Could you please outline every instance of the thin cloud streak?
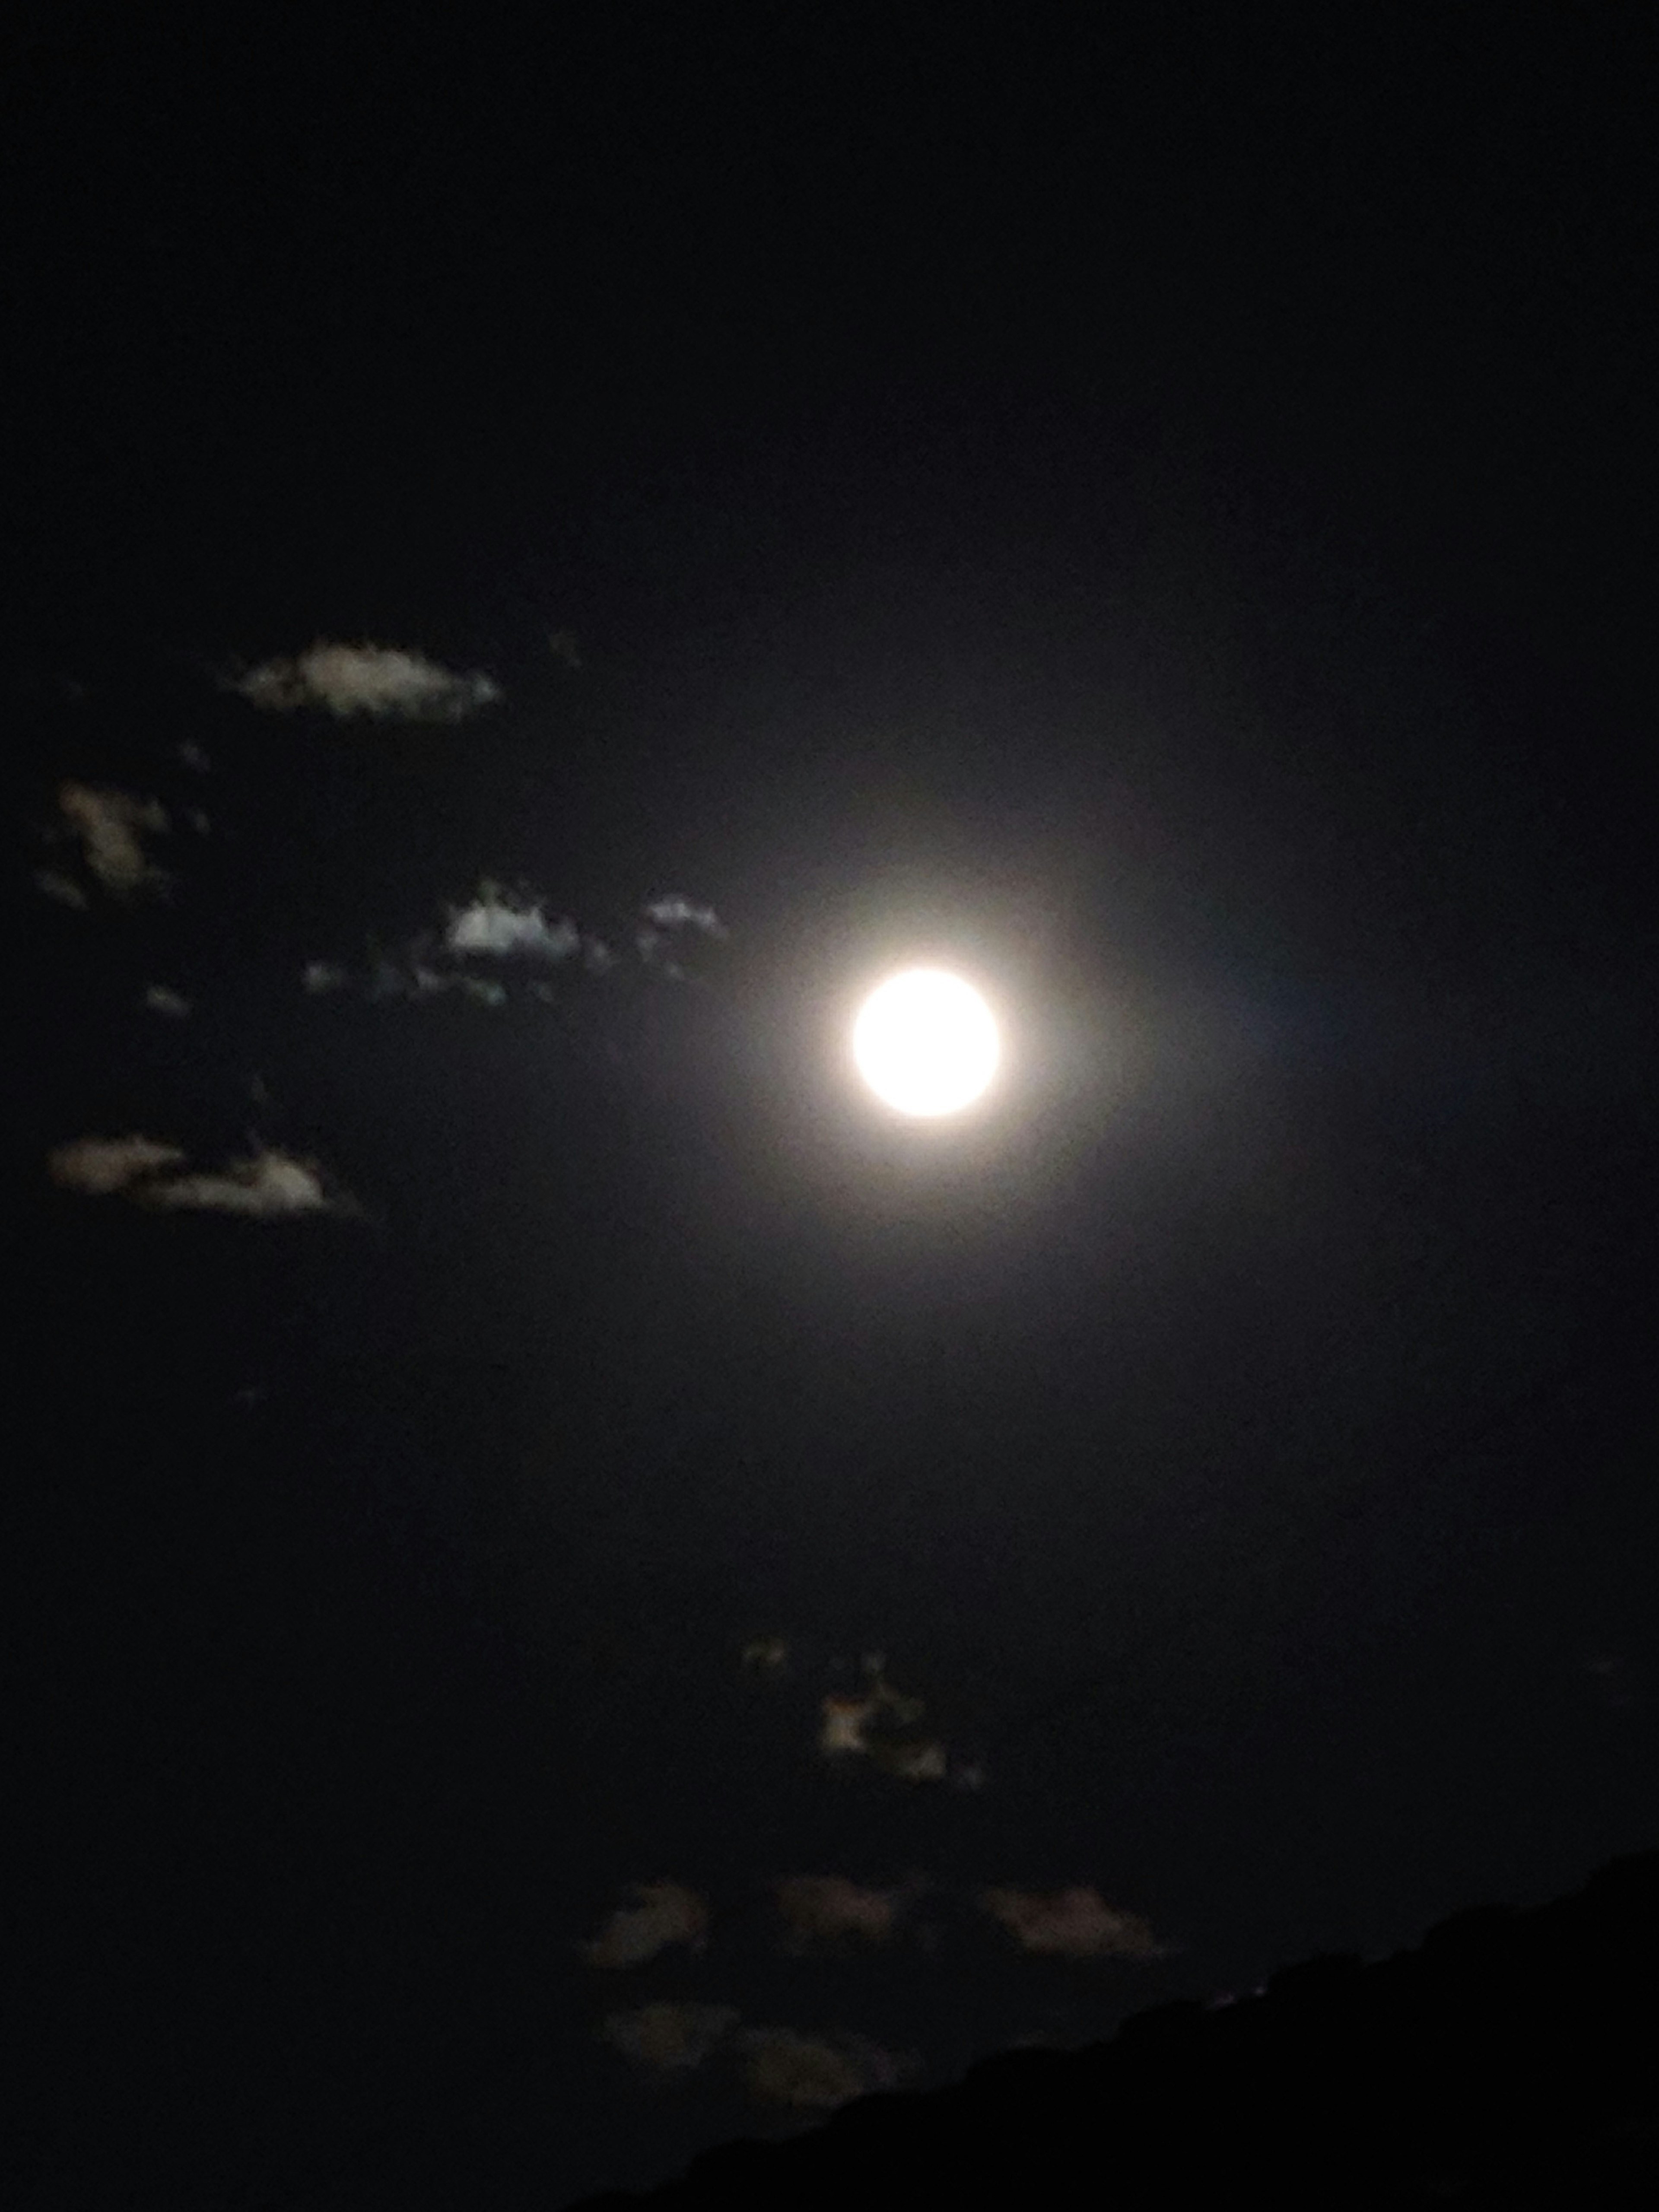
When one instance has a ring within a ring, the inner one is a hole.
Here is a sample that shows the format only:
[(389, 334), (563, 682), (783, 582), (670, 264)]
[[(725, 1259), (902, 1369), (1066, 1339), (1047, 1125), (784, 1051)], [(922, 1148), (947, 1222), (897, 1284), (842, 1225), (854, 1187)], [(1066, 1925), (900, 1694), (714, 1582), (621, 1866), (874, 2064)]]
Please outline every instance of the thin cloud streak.
[(351, 644), (317, 641), (295, 656), (274, 658), (227, 682), (227, 686), (261, 710), (281, 712), (321, 707), (339, 720), (356, 715), (420, 722), (457, 722), (500, 700), (502, 695), (494, 680), (482, 672), (457, 673), (445, 669), (418, 652), (364, 642)]

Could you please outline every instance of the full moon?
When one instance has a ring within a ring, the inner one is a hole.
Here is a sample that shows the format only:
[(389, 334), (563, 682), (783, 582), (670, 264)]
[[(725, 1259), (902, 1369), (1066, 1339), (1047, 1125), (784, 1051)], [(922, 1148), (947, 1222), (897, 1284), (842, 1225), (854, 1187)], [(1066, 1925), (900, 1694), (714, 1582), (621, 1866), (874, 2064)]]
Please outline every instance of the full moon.
[(981, 996), (963, 979), (944, 970), (915, 969), (896, 974), (878, 987), (865, 1002), (853, 1028), (853, 1052), (859, 1071), (878, 1097), (901, 1113), (915, 1117), (936, 1117), (957, 1112), (983, 1094), (997, 1069), (1000, 1046), (995, 1021)]

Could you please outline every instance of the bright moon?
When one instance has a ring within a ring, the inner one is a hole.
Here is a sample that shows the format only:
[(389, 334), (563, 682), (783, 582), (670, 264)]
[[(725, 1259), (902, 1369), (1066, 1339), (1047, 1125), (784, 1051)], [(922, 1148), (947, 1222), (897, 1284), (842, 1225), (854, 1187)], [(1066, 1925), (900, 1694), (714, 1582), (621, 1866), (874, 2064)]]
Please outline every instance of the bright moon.
[(873, 1091), (892, 1108), (910, 1116), (928, 1117), (949, 1115), (969, 1104), (987, 1089), (999, 1065), (1000, 1042), (995, 1022), (985, 1001), (967, 982), (944, 970), (915, 969), (896, 975), (878, 987), (866, 1001), (853, 1028), (853, 1052), (859, 1070)]

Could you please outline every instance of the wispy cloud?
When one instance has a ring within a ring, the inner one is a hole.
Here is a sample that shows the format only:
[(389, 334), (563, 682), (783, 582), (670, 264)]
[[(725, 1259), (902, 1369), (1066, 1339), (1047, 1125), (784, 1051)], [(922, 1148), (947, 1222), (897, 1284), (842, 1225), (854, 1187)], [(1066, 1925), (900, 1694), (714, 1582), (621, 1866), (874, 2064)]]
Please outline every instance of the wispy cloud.
[(442, 668), (419, 652), (369, 643), (349, 644), (318, 641), (295, 656), (274, 658), (228, 681), (228, 686), (258, 708), (284, 712), (319, 706), (338, 718), (366, 714), (375, 718), (428, 722), (456, 722), (501, 698), (500, 687), (483, 672), (457, 673)]
[(192, 1000), (168, 986), (154, 984), (147, 988), (143, 994), (143, 1003), (146, 1009), (172, 1019), (187, 1018), (192, 1010)]
[(181, 1164), (186, 1157), (182, 1148), (136, 1133), (118, 1138), (91, 1137), (69, 1141), (54, 1148), (48, 1157), (48, 1170), (52, 1180), (64, 1188), (98, 1197), (123, 1192), (165, 1169)]
[(36, 887), (45, 895), (59, 903), (78, 910), (87, 910), (90, 903), (86, 893), (73, 879), (56, 870), (41, 869), (35, 872), (33, 878)]
[(1049, 1893), (1024, 1891), (1008, 1887), (990, 1887), (980, 1893), (981, 1907), (998, 1920), (1026, 1951), (1077, 1959), (1112, 1957), (1153, 1960), (1166, 1954), (1145, 1920), (1111, 1906), (1093, 1887), (1076, 1886)]
[(781, 1877), (773, 1886), (776, 1910), (786, 1928), (785, 1948), (798, 1953), (818, 1944), (841, 1945), (849, 1939), (878, 1945), (889, 1941), (896, 1931), (903, 1909), (915, 1893), (915, 1884), (888, 1889), (861, 1886), (841, 1875)]
[(65, 781), (58, 789), (58, 805), (69, 833), (79, 841), (88, 871), (106, 890), (119, 898), (165, 889), (172, 878), (150, 861), (143, 844), (145, 836), (167, 832), (170, 817), (158, 800), (143, 799), (122, 790)]
[(696, 902), (680, 893), (665, 893), (647, 902), (642, 909), (646, 920), (659, 929), (690, 927), (724, 940), (730, 933), (712, 907)]
[(698, 1950), (704, 1947), (709, 1918), (708, 1904), (697, 1893), (679, 1883), (667, 1881), (633, 1886), (629, 1893), (637, 1902), (613, 1911), (597, 1936), (580, 1948), (588, 1965), (607, 1969), (627, 1969), (647, 1963), (664, 1949), (680, 1943)]
[(830, 2112), (872, 2091), (893, 2087), (916, 2069), (919, 2062), (911, 2055), (890, 2052), (859, 2037), (805, 2035), (786, 2027), (763, 2027), (744, 2030), (737, 2039), (744, 2055), (742, 2078), (748, 2094), (756, 2100), (807, 2111)]
[(662, 2072), (691, 2070), (702, 2063), (716, 2050), (740, 2019), (736, 2008), (697, 2002), (665, 2001), (646, 2004), (634, 2010), (611, 2012), (600, 2025), (600, 2036), (636, 2064)]
[(274, 1150), (263, 1150), (245, 1159), (230, 1162), (222, 1170), (184, 1175), (142, 1187), (136, 1194), (146, 1205), (176, 1210), (217, 1211), (257, 1218), (268, 1218), (340, 1210), (342, 1201), (330, 1198), (315, 1164)]
[(58, 1146), (48, 1156), (48, 1172), (61, 1187), (93, 1196), (124, 1195), (143, 1206), (162, 1210), (216, 1211), (266, 1219), (304, 1214), (356, 1212), (356, 1202), (325, 1185), (317, 1164), (267, 1147), (212, 1171), (181, 1171), (187, 1156), (180, 1146), (136, 1134), (119, 1138), (84, 1138)]
[(582, 947), (581, 933), (568, 917), (549, 923), (541, 902), (507, 899), (492, 884), (483, 884), (468, 905), (449, 908), (443, 942), (450, 951), (460, 956), (525, 956), (558, 963), (574, 957)]
[(884, 1656), (872, 1652), (863, 1662), (866, 1686), (860, 1693), (830, 1692), (820, 1699), (818, 1746), (821, 1754), (836, 1763), (857, 1757), (866, 1758), (884, 1771), (909, 1784), (944, 1781), (951, 1771), (946, 1747), (939, 1739), (918, 1729), (926, 1708), (922, 1699), (900, 1693), (885, 1680)]

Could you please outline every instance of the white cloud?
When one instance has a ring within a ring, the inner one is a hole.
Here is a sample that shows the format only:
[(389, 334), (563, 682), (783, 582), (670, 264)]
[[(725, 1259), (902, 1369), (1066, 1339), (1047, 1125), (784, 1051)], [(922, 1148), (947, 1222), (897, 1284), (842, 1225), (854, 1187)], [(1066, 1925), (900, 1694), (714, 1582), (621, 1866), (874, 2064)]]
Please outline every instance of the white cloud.
[(626, 2012), (613, 2012), (605, 2017), (599, 2032), (603, 2038), (635, 2063), (661, 2071), (689, 2070), (702, 2063), (736, 2025), (739, 2017), (736, 2008), (687, 2002), (658, 2002)]
[(146, 833), (164, 833), (171, 827), (166, 810), (155, 799), (143, 800), (120, 790), (65, 781), (58, 791), (58, 804), (71, 834), (79, 839), (88, 869), (104, 887), (116, 896), (125, 896), (142, 890), (160, 890), (171, 880), (147, 858), (142, 841)]
[(838, 1943), (849, 1937), (876, 1944), (888, 1941), (896, 1931), (902, 1910), (914, 1891), (909, 1887), (886, 1889), (864, 1887), (840, 1875), (781, 1877), (773, 1886), (776, 1909), (787, 1929), (786, 1948), (799, 1952), (816, 1942)]
[(85, 1138), (58, 1146), (48, 1155), (48, 1172), (61, 1186), (94, 1196), (125, 1195), (136, 1202), (154, 1209), (218, 1211), (264, 1218), (322, 1212), (356, 1213), (355, 1201), (325, 1190), (315, 1164), (266, 1148), (216, 1171), (179, 1172), (187, 1157), (182, 1148), (136, 1134), (120, 1138)]
[(446, 670), (417, 652), (368, 643), (332, 643), (319, 640), (296, 656), (269, 659), (228, 684), (257, 708), (281, 712), (320, 705), (339, 719), (357, 714), (416, 721), (454, 722), (501, 698), (494, 679), (480, 672), (459, 674)]
[(274, 1150), (264, 1150), (246, 1159), (231, 1162), (222, 1171), (185, 1175), (141, 1187), (136, 1194), (145, 1204), (168, 1209), (218, 1211), (264, 1218), (335, 1210), (336, 1204), (325, 1190), (314, 1164)]
[(483, 885), (475, 899), (463, 908), (450, 908), (443, 941), (449, 951), (462, 956), (503, 956), (519, 954), (557, 962), (574, 957), (581, 947), (582, 939), (574, 922), (565, 917), (550, 925), (540, 903), (514, 902), (501, 896), (493, 886)]
[(166, 985), (150, 985), (143, 993), (143, 1004), (149, 1010), (170, 1018), (181, 1019), (187, 1018), (192, 1011), (192, 1002), (189, 998)]
[(343, 968), (331, 963), (314, 961), (307, 963), (303, 972), (303, 985), (307, 994), (319, 994), (346, 987), (350, 980), (349, 971)]
[(642, 910), (647, 921), (660, 928), (693, 927), (722, 940), (730, 934), (711, 907), (698, 903), (678, 893), (667, 893), (649, 901)]
[(580, 1948), (588, 1964), (607, 1969), (624, 1969), (644, 1964), (671, 1945), (684, 1944), (700, 1950), (704, 1945), (709, 1917), (707, 1902), (696, 1892), (681, 1884), (668, 1881), (633, 1886), (629, 1893), (638, 1902), (612, 1912), (598, 1936)]
[(184, 1161), (185, 1155), (181, 1147), (136, 1134), (118, 1138), (84, 1138), (58, 1146), (48, 1155), (48, 1169), (52, 1180), (65, 1188), (96, 1196), (111, 1195)]
[(1145, 1920), (1110, 1906), (1093, 1887), (1075, 1886), (1049, 1893), (1002, 1887), (988, 1888), (980, 1894), (980, 1906), (997, 1919), (1024, 1949), (1035, 1953), (1079, 1959), (1114, 1957), (1149, 1960), (1165, 1955)]

